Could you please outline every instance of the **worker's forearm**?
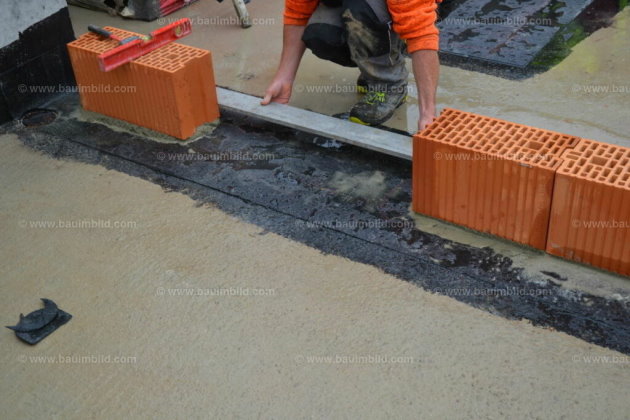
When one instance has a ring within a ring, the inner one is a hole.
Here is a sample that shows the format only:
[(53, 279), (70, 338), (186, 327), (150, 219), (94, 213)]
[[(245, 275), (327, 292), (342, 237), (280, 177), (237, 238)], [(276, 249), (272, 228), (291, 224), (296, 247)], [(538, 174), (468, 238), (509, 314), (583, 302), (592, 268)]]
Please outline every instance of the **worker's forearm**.
[(305, 28), (304, 26), (289, 25), (285, 25), (283, 31), (283, 47), (280, 64), (276, 76), (293, 80), (296, 74), (303, 55), (305, 51), (306, 47), (302, 39)]
[(436, 99), (436, 94), (439, 76), (439, 60), (437, 51), (429, 50), (420, 50), (412, 53), (412, 64), (418, 91), (418, 96), (420, 111), (423, 119), (430, 118), (432, 119), (435, 115)]

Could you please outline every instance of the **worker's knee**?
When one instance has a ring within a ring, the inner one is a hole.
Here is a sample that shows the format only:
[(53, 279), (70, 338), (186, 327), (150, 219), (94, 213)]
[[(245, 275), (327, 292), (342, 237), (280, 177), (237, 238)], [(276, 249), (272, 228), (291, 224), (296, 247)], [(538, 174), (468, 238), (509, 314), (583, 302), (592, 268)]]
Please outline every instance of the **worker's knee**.
[(387, 54), (390, 50), (390, 31), (389, 26), (378, 18), (371, 7), (366, 0), (343, 0), (343, 6), (342, 19), (346, 32), (349, 46), (354, 60), (361, 60), (372, 57), (377, 57)]
[(331, 61), (344, 66), (355, 67), (356, 65), (352, 60), (348, 45), (347, 34), (340, 15), (340, 8), (320, 7), (312, 17), (305, 29), (302, 39), (306, 46), (319, 58)]
[[(379, 17), (370, 4), (381, 0), (323, 0), (312, 16), (305, 29), (302, 39), (306, 45), (317, 57), (337, 63), (345, 66), (356, 67), (356, 60), (385, 54), (389, 51), (390, 43), (389, 28), (386, 22), (388, 18)], [(385, 0), (381, 1), (386, 7)]]
[(379, 18), (367, 0), (342, 0), (342, 17), (347, 30), (352, 30), (356, 28), (356, 24), (352, 23), (359, 23), (364, 27), (372, 31), (384, 32), (388, 29), (388, 25)]

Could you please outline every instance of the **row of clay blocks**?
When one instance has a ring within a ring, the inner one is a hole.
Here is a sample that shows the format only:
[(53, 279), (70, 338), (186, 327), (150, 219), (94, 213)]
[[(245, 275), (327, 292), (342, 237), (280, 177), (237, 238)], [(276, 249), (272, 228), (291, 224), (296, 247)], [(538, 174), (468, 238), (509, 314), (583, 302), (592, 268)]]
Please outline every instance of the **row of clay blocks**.
[(547, 251), (551, 254), (630, 276), (630, 149), (451, 109), (445, 109), (434, 123), (413, 138), (413, 211)]
[[(110, 72), (104, 72), (99, 69), (98, 56), (118, 46), (118, 41), (103, 38), (93, 33), (87, 33), (68, 45), (69, 53), (79, 90), (83, 108), (163, 133), (183, 140), (192, 136), (200, 125), (215, 121), (219, 116), (219, 112), (211, 55), (209, 51), (174, 43), (168, 44)], [(134, 33), (107, 26), (107, 30), (120, 37), (125, 38), (139, 35)]]

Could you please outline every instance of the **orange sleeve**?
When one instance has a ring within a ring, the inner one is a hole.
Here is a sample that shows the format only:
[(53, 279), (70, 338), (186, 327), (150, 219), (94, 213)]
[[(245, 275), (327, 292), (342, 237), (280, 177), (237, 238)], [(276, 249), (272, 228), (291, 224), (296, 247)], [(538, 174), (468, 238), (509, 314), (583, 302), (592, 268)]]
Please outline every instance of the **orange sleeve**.
[(439, 32), (436, 26), (437, 14), (437, 4), (436, 0), (387, 0), (388, 8), (392, 16), (393, 24), (393, 30), (403, 39), (407, 42), (408, 53), (412, 53), (419, 50), (439, 50)]
[(319, 0), (285, 0), (285, 4), (284, 17), (283, 21), (285, 25), (292, 25), (305, 26), (319, 4)]

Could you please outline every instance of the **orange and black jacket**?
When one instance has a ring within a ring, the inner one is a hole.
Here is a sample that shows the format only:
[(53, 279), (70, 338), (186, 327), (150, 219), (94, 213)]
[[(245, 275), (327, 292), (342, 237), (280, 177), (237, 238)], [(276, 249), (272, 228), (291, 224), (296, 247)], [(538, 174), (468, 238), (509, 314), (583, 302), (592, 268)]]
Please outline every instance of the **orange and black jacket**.
[[(435, 24), (437, 17), (437, 4), (442, 0), (386, 0), (389, 11), (392, 17), (393, 29), (399, 36), (407, 42), (407, 48), (410, 53), (420, 50), (439, 50), (439, 32)], [(285, 0), (284, 24), (305, 26), (319, 4), (319, 0)]]

